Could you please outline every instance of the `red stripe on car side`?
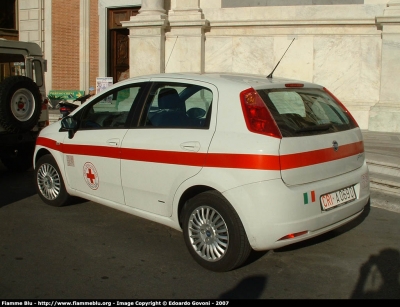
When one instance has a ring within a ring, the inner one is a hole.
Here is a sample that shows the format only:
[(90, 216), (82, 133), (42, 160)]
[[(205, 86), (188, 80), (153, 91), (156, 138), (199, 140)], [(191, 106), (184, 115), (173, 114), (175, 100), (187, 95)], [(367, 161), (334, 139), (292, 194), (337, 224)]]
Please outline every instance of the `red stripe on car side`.
[(65, 154), (73, 154), (95, 156), (111, 158), (120, 158), (120, 148), (103, 146), (81, 145), (71, 145), (60, 143), (58, 144), (53, 140), (41, 137), (38, 137), (36, 143), (36, 144), (42, 146), (56, 150), (61, 152)]
[(94, 156), (110, 158), (114, 158), (118, 159), (120, 156), (121, 149), (118, 147), (99, 146), (89, 145), (80, 145), (62, 144), (61, 147), (61, 151), (65, 154), (74, 154), (81, 155)]
[(229, 168), (271, 170), (287, 170), (337, 160), (359, 154), (364, 152), (363, 142), (359, 142), (340, 146), (338, 151), (336, 152), (331, 148), (279, 156), (267, 155), (238, 154), (218, 153), (197, 153), (151, 150), (123, 148), (118, 148), (103, 146), (56, 144), (55, 140), (39, 137), (36, 144), (42, 146), (47, 147), (68, 154), (74, 154), (105, 157), (112, 158), (120, 158), (126, 160), (194, 166)]
[(222, 153), (218, 154), (214, 153), (209, 153), (206, 160), (205, 167), (213, 167), (232, 168), (249, 169), (272, 170), (280, 170), (279, 156), (265, 155), (241, 154), (230, 154)]
[(203, 153), (187, 152), (180, 152), (166, 151), (154, 150), (134, 149), (122, 148), (121, 159), (125, 160), (129, 160), (149, 162), (160, 163), (173, 164), (193, 166), (204, 166), (204, 160), (207, 154)]
[(333, 148), (327, 148), (313, 151), (297, 153), (293, 154), (281, 155), (280, 158), (282, 170), (286, 170), (296, 168), (308, 166), (327, 162), (337, 160), (359, 154), (364, 152), (364, 147), (362, 141), (358, 142), (339, 146), (338, 151), (334, 151)]
[(58, 150), (58, 148), (56, 148), (56, 141), (55, 141), (51, 139), (40, 137), (39, 136), (36, 140), (36, 145), (38, 145), (42, 146), (56, 150)]

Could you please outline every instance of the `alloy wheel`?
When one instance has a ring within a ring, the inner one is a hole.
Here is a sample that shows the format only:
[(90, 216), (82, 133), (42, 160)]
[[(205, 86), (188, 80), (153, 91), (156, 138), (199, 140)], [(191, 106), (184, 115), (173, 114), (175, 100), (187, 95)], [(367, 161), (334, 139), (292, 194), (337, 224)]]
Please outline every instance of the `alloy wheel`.
[(229, 234), (227, 224), (219, 213), (211, 207), (207, 206), (201, 206), (192, 212), (189, 220), (188, 231), (192, 246), (198, 255), (208, 261), (212, 262), (220, 260), (227, 253), (229, 242)]

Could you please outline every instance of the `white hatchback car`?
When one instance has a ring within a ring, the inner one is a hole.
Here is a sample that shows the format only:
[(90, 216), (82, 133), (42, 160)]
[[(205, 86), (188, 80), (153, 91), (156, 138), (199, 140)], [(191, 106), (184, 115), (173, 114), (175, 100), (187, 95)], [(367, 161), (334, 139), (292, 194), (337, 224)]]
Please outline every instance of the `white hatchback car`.
[(42, 130), (36, 144), (34, 160), (37, 192), (46, 204), (63, 207), (74, 195), (181, 230), (189, 252), (200, 265), (214, 271), (228, 271), (242, 265), (248, 257), (252, 249), (257, 251), (274, 249), (320, 235), (347, 223), (362, 213), (370, 198), (369, 179), (361, 130), (348, 110), (325, 87), (305, 82), (248, 75), (218, 74), (160, 74), (134, 78), (119, 82), (93, 97), (64, 119)]

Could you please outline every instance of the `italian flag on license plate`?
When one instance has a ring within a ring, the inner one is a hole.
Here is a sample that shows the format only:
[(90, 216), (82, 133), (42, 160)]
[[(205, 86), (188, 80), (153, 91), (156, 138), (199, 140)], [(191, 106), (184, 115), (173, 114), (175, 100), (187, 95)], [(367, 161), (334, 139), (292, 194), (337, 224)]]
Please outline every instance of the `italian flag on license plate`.
[(311, 192), (303, 193), (304, 204), (306, 204), (304, 205), (311, 203), (311, 202), (315, 202), (315, 191), (309, 191)]

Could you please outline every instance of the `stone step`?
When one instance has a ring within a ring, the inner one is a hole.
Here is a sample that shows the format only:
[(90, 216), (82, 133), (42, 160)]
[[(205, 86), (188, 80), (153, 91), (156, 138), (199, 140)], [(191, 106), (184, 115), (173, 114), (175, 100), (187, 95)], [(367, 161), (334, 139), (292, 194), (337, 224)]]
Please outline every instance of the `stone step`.
[(397, 152), (392, 152), (390, 151), (385, 155), (375, 152), (367, 152), (366, 159), (370, 174), (370, 185), (371, 189), (378, 190), (384, 192), (388, 192), (392, 193), (396, 195), (400, 195), (400, 154)]
[(394, 168), (400, 170), (400, 148), (399, 150), (395, 149), (393, 151), (389, 151), (387, 148), (388, 152), (384, 153), (368, 152), (366, 152), (366, 160), (369, 166), (370, 165), (374, 164), (384, 166), (391, 168)]
[(383, 162), (368, 162), (367, 160), (368, 167), (370, 172), (387, 175), (400, 178), (400, 167), (396, 165)]
[(371, 189), (379, 190), (388, 192), (400, 195), (400, 177), (398, 176), (394, 176), (382, 173), (378, 173), (370, 171), (369, 176), (370, 174), (370, 185)]

